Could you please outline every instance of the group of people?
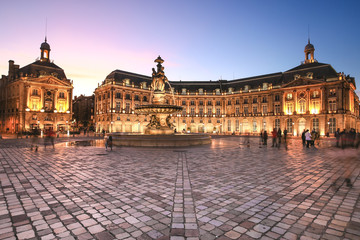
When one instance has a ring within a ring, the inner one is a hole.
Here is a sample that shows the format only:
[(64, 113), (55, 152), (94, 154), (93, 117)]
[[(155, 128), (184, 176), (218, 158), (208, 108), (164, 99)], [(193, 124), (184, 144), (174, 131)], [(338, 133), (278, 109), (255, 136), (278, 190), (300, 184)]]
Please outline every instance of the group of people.
[(358, 148), (360, 144), (360, 132), (356, 133), (356, 129), (352, 128), (348, 131), (345, 129), (344, 128), (341, 132), (339, 127), (335, 133), (336, 143), (336, 147), (340, 147), (342, 148), (349, 147), (353, 147)]
[(315, 131), (315, 129), (312, 130), (310, 134), (310, 132), (309, 129), (304, 129), (301, 136), (302, 140), (303, 146), (306, 146), (308, 148), (311, 146), (315, 147), (315, 141), (319, 140), (320, 138), (320, 137), (319, 133)]
[[(286, 129), (282, 132), (281, 128), (277, 129), (275, 127), (271, 133), (272, 139), (272, 147), (280, 147), (282, 137), (284, 137), (284, 142), (286, 142), (287, 138), (287, 133), (288, 133)], [(268, 135), (268, 134), (266, 130), (260, 133), (261, 143), (263, 145), (267, 145), (267, 141), (269, 136)]]
[[(36, 152), (38, 151), (39, 143), (39, 137), (41, 134), (40, 129), (36, 128), (33, 128), (30, 135), (31, 139), (31, 145), (30, 150), (34, 150)], [(44, 147), (45, 149), (47, 145), (51, 144), (53, 148), (55, 148), (54, 141), (56, 134), (53, 130), (54, 129), (47, 129), (45, 132)]]

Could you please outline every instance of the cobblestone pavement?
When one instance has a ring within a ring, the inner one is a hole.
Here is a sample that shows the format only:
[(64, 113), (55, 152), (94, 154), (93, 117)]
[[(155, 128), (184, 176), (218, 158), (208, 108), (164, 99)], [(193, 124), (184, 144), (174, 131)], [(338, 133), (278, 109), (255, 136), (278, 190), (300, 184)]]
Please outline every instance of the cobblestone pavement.
[[(331, 148), (325, 143), (316, 148), (305, 149), (297, 138), (289, 140), (288, 148), (259, 147), (258, 139), (251, 138), (249, 146), (244, 138), (234, 137), (215, 137), (211, 145), (198, 147), (170, 149), (114, 147), (113, 151), (105, 151), (102, 141), (94, 141), (95, 145), (59, 143), (54, 149), (41, 146), (37, 152), (30, 151), (27, 140), (0, 141), (0, 185), (0, 239), (169, 239), (173, 240), (242, 239), (360, 239), (360, 163), (359, 150)], [(345, 180), (349, 175), (351, 179), (351, 187)]]

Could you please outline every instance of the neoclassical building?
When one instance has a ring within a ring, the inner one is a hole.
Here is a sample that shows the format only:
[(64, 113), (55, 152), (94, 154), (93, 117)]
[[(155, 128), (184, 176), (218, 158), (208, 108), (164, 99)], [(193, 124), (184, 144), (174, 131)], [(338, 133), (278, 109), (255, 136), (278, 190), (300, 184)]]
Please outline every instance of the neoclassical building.
[[(314, 58), (315, 47), (309, 41), (304, 50), (305, 58), (302, 64), (286, 71), (259, 76), (232, 80), (204, 81), (170, 81), (172, 89), (167, 92), (167, 103), (183, 106), (183, 111), (173, 116), (173, 122), (177, 130), (198, 133), (242, 134), (246, 133), (258, 134), (263, 130), (270, 132), (274, 128), (287, 129), (290, 134), (298, 135), (305, 129), (314, 129), (322, 135), (335, 133), (336, 128), (345, 129), (355, 128), (358, 132), (360, 128), (359, 99), (355, 92), (356, 88), (355, 79), (340, 72), (336, 72), (330, 64), (320, 63)], [(151, 77), (119, 70), (114, 70), (106, 78), (95, 90), (95, 117), (96, 131), (121, 132), (144, 132), (144, 128), (149, 122), (149, 117), (135, 114), (134, 108), (139, 105), (147, 104), (151, 96), (150, 86), (151, 82)]]
[(0, 80), (0, 132), (16, 133), (23, 131), (29, 131), (36, 127), (42, 130), (51, 128), (60, 131), (65, 131), (69, 128), (72, 118), (72, 94), (73, 88), (72, 81), (67, 78), (63, 69), (50, 61), (50, 47), (45, 37), (45, 42), (42, 43), (40, 49), (40, 59), (28, 65), (21, 68), (15, 64), (13, 60), (9, 60), (9, 70), (7, 76), (3, 75)]

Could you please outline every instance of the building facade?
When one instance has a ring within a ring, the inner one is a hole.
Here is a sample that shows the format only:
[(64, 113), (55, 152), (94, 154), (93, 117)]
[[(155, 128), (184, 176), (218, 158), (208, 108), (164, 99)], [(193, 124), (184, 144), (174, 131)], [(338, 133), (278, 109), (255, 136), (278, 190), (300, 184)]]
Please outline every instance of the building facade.
[(71, 123), (72, 115), (72, 96), (73, 88), (72, 81), (67, 78), (63, 70), (50, 60), (50, 47), (45, 37), (45, 42), (42, 43), (40, 49), (40, 59), (28, 65), (21, 68), (11, 60), (9, 62), (9, 70), (7, 76), (3, 75), (0, 80), (0, 132), (15, 133), (29, 131), (34, 128), (38, 128), (42, 130), (51, 129), (58, 131), (67, 131)]
[(75, 126), (81, 130), (89, 130), (93, 131), (95, 130), (94, 125), (94, 95), (90, 96), (88, 96), (80, 95), (79, 97), (75, 96), (73, 103), (73, 118), (75, 122)]
[[(305, 59), (303, 63), (287, 71), (235, 80), (201, 81), (192, 82), (186, 81), (171, 81), (171, 91), (169, 90), (166, 97), (168, 103), (183, 106), (183, 111), (173, 116), (173, 123), (178, 131), (197, 133), (244, 134), (246, 133), (257, 134), (264, 130), (271, 132), (273, 128), (287, 129), (290, 134), (297, 136), (305, 129), (316, 130), (322, 135), (334, 133), (337, 128), (360, 130), (359, 99), (355, 92), (356, 88), (355, 79), (342, 73), (336, 72), (330, 64), (320, 63), (314, 58), (315, 47), (309, 42), (304, 49)], [(134, 113), (134, 107), (148, 103), (151, 96), (150, 86), (152, 77), (119, 70), (115, 70), (109, 74), (103, 82), (95, 90), (95, 117), (96, 131), (119, 132), (133, 132), (142, 133), (149, 122), (149, 116), (138, 115)]]

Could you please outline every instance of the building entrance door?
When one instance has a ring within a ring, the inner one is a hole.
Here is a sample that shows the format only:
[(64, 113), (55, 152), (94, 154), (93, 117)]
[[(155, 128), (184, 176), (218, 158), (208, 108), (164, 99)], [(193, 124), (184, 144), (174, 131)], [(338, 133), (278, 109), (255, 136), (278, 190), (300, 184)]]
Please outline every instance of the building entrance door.
[(298, 135), (302, 134), (303, 130), (305, 129), (306, 121), (305, 119), (301, 119), (299, 120), (298, 129)]

